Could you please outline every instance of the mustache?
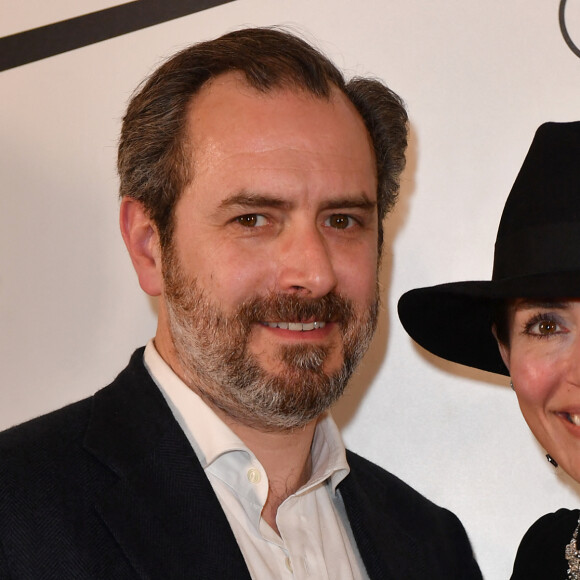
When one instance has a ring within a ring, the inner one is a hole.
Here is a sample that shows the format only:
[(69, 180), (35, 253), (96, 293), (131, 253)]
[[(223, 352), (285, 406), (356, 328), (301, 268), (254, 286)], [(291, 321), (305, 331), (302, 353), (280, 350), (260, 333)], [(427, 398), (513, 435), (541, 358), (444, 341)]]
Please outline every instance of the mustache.
[(238, 319), (246, 326), (261, 322), (274, 322), (278, 321), (301, 322), (305, 323), (312, 321), (336, 322), (342, 324), (351, 320), (354, 314), (354, 308), (351, 301), (337, 293), (332, 292), (322, 297), (311, 299), (285, 294), (273, 294), (263, 297), (256, 297), (242, 304), (238, 312)]

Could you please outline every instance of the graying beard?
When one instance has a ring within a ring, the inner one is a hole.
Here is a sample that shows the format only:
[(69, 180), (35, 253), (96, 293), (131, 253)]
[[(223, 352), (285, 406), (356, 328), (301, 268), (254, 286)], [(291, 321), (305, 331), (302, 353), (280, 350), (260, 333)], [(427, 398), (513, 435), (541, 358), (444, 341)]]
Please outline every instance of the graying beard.
[[(171, 333), (186, 384), (195, 387), (208, 402), (242, 423), (265, 430), (284, 430), (300, 427), (317, 417), (332, 405), (341, 396), (354, 369), (366, 351), (375, 330), (378, 306), (378, 300), (374, 302), (360, 334), (356, 330), (361, 323), (355, 315), (350, 316), (348, 327), (343, 334), (345, 360), (340, 370), (329, 377), (322, 370), (331, 349), (311, 346), (280, 347), (281, 357), (288, 368), (281, 376), (268, 375), (246, 350), (249, 332), (241, 320), (212, 315), (215, 309), (193, 283), (187, 285), (172, 272), (170, 288), (175, 292), (169, 292), (167, 303)], [(222, 358), (217, 359), (215, 346), (219, 344), (228, 328), (235, 338), (232, 350), (223, 352)], [(194, 326), (187, 323), (193, 315), (199, 317)], [(202, 327), (205, 333), (197, 332)]]

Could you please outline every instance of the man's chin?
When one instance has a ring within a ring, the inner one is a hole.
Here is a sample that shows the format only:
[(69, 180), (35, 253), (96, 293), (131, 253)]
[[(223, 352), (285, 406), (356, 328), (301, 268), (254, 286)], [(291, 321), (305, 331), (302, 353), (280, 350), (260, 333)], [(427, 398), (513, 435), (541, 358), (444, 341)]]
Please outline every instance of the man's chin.
[(304, 374), (325, 375), (329, 376), (340, 371), (343, 364), (343, 358), (339, 349), (309, 344), (287, 345), (278, 347), (270, 357), (268, 361), (261, 362), (257, 356), (256, 361), (265, 372), (280, 376), (291, 374), (298, 378)]
[(337, 376), (341, 373), (342, 367), (327, 369), (327, 364), (321, 365), (314, 364), (310, 365), (308, 362), (300, 366), (290, 365), (277, 365), (275, 369), (270, 369), (261, 367), (262, 377), (267, 381), (271, 381), (279, 385), (285, 385), (288, 390), (292, 390), (299, 386), (302, 388), (306, 387), (311, 383), (313, 385), (332, 381)]

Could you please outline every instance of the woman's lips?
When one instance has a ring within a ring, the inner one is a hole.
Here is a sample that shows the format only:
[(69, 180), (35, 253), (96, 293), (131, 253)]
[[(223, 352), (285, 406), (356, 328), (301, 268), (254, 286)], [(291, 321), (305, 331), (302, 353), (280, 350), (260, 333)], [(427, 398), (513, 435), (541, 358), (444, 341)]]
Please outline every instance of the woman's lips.
[(555, 414), (559, 416), (568, 422), (576, 426), (580, 426), (580, 411), (576, 412), (568, 411), (560, 411)]

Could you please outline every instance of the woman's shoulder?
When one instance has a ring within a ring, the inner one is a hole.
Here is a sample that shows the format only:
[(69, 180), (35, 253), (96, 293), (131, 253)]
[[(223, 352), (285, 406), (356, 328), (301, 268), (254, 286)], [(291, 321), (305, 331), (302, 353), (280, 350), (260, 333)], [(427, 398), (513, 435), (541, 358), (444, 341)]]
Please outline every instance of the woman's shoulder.
[(525, 541), (529, 536), (532, 540), (536, 535), (542, 535), (547, 532), (554, 533), (566, 530), (569, 540), (578, 522), (580, 515), (580, 509), (572, 510), (562, 508), (553, 513), (549, 513), (539, 518), (530, 528), (524, 537)]
[(536, 521), (525, 534), (519, 546), (514, 565), (512, 580), (528, 579), (566, 578), (568, 566), (565, 556), (565, 549), (570, 542), (577, 525), (580, 514), (579, 510), (561, 509), (553, 513), (546, 514)]

